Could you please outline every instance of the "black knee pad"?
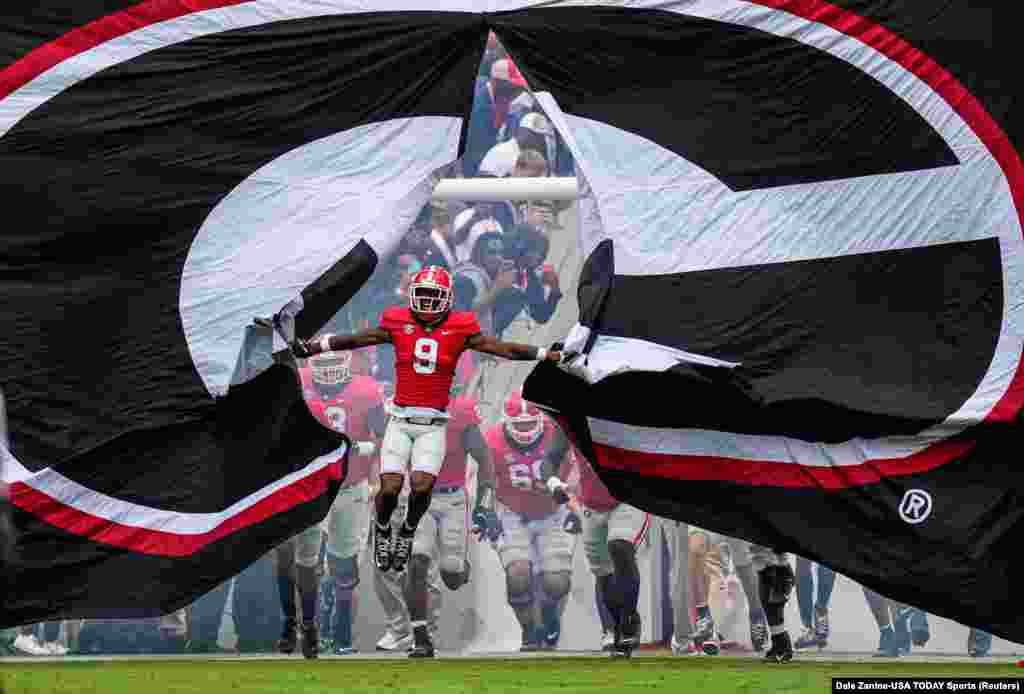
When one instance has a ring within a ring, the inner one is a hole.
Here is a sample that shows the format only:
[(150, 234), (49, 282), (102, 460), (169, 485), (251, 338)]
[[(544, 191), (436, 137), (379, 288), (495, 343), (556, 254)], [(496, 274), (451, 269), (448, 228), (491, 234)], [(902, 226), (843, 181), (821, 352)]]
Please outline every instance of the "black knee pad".
[(328, 553), (327, 558), (329, 567), (335, 584), (338, 588), (346, 590), (353, 590), (359, 585), (360, 581), (359, 569), (356, 557), (336, 558)]
[(466, 572), (451, 572), (442, 570), (440, 574), (442, 581), (448, 589), (453, 591), (457, 590), (466, 583)]
[(419, 554), (414, 554), (409, 561), (408, 569), (409, 583), (426, 583), (430, 568), (430, 557)]
[(613, 540), (608, 543), (608, 549), (614, 568), (616, 575), (630, 577), (639, 575), (638, 569), (636, 561), (636, 548), (631, 542), (624, 540)]
[(780, 566), (773, 565), (762, 569), (758, 575), (761, 600), (766, 610), (773, 605), (785, 605), (794, 586), (795, 578), (792, 569), (788, 565)]

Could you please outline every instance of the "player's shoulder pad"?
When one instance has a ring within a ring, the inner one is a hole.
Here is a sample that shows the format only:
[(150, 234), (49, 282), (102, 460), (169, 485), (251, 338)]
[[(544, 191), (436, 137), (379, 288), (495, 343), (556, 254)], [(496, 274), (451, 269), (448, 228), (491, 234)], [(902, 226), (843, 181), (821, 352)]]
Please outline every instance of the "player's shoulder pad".
[(388, 324), (397, 325), (412, 322), (413, 318), (411, 312), (408, 307), (397, 306), (393, 306), (384, 310), (381, 317), (381, 324), (387, 325)]
[(453, 311), (448, 318), (448, 327), (455, 329), (470, 330), (473, 332), (479, 332), (479, 322), (475, 313), (471, 311)]

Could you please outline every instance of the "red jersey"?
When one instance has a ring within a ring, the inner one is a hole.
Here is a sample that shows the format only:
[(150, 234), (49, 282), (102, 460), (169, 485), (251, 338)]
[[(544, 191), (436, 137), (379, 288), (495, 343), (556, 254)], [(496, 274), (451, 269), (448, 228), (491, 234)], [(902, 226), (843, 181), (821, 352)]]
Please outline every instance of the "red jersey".
[(613, 509), (621, 503), (613, 497), (605, 485), (597, 475), (592, 466), (584, 457), (574, 450), (571, 455), (575, 462), (579, 477), (579, 491), (578, 500), (589, 509), (599, 512), (605, 512)]
[(437, 487), (465, 486), (468, 452), (463, 444), (463, 433), (472, 426), (479, 426), (481, 420), (477, 400), (464, 396), (460, 396), (451, 402), (450, 411), (450, 418), (446, 427), (446, 455), (437, 479), (435, 483)]
[[(351, 380), (337, 396), (326, 400), (322, 398), (309, 379), (308, 373), (303, 373), (304, 392), (308, 407), (315, 417), (325, 426), (348, 436), (354, 444), (358, 441), (378, 441), (378, 437), (370, 431), (367, 416), (372, 409), (383, 404), (379, 385), (372, 377), (354, 375)], [(367, 480), (374, 456), (360, 456), (353, 449), (350, 455), (348, 472), (343, 486), (348, 487)]]
[(524, 450), (509, 441), (501, 423), (486, 431), (485, 440), (491, 451), (496, 477), (496, 498), (511, 510), (533, 520), (546, 517), (556, 512), (558, 505), (547, 489), (543, 471), (545, 456), (556, 434), (554, 426), (550, 421), (545, 421), (545, 429), (539, 441), (534, 445)]
[(457, 363), (466, 346), (467, 339), (481, 332), (478, 320), (473, 312), (452, 312), (440, 323), (428, 328), (415, 320), (409, 308), (392, 307), (385, 310), (379, 326), (390, 334), (395, 356), (395, 404), (402, 407), (428, 407), (443, 411), (447, 409)]

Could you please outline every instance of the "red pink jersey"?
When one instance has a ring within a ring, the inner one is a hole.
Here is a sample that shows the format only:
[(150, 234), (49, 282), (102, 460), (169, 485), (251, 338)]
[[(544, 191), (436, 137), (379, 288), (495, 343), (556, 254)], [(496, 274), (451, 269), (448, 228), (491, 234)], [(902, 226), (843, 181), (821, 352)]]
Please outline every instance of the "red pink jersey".
[(544, 432), (539, 442), (524, 450), (509, 441), (501, 423), (486, 431), (485, 440), (490, 449), (495, 469), (497, 499), (507, 508), (532, 520), (548, 517), (559, 508), (546, 486), (546, 481), (543, 477), (543, 467), (545, 456), (557, 434), (552, 423), (546, 420)]
[(452, 312), (439, 324), (428, 328), (416, 321), (409, 308), (392, 307), (385, 310), (379, 326), (390, 334), (395, 354), (395, 404), (401, 407), (426, 407), (444, 411), (448, 408), (451, 387), (459, 357), (466, 349), (466, 340), (482, 331), (473, 312)]
[(436, 487), (452, 487), (465, 485), (467, 465), (467, 451), (463, 443), (463, 436), (467, 429), (473, 426), (479, 426), (481, 420), (477, 400), (466, 396), (460, 396), (451, 402), (450, 409), (450, 417), (446, 429), (446, 455), (437, 479), (435, 483)]
[[(378, 441), (378, 437), (370, 431), (367, 416), (370, 411), (382, 404), (382, 399), (379, 384), (371, 377), (356, 375), (336, 397), (324, 400), (312, 385), (304, 388), (307, 404), (310, 410), (321, 423), (330, 428), (347, 435), (353, 443), (360, 441)], [(343, 486), (348, 487), (367, 480), (374, 456), (360, 456), (353, 450), (350, 455), (348, 472)], [(308, 379), (304, 373), (304, 386)]]
[(599, 512), (605, 512), (613, 509), (621, 503), (613, 497), (605, 485), (600, 479), (589, 462), (581, 455), (577, 451), (573, 450), (571, 455), (575, 462), (579, 477), (579, 489), (578, 500), (589, 509)]

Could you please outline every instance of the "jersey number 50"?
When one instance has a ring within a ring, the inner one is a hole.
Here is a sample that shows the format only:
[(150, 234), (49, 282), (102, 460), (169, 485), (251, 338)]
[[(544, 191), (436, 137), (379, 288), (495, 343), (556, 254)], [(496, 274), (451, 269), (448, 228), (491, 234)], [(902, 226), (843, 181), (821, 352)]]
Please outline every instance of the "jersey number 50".
[(414, 343), (413, 365), (414, 371), (419, 374), (431, 374), (436, 371), (438, 358), (439, 348), (437, 341), (429, 338), (420, 338)]

